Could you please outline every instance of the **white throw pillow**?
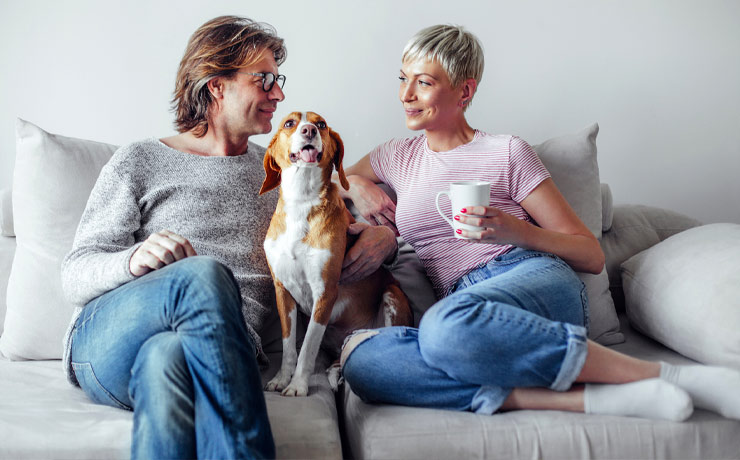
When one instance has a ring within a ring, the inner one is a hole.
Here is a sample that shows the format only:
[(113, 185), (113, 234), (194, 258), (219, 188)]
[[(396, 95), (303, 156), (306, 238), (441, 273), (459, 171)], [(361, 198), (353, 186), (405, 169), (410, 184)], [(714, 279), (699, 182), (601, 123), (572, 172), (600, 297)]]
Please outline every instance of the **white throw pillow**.
[[(551, 139), (533, 147), (550, 173), (555, 184), (578, 216), (597, 238), (601, 238), (604, 221), (602, 209), (602, 195), (597, 158), (596, 138), (600, 128), (596, 123), (579, 132)], [(623, 342), (625, 338), (619, 329), (619, 321), (609, 287), (608, 275), (605, 267), (599, 275), (578, 273), (579, 277), (586, 287), (589, 304), (590, 323), (589, 338), (605, 345), (610, 345)]]
[(118, 147), (112, 145), (51, 134), (26, 121), (18, 119), (16, 129), (16, 157), (12, 192), (14, 225), (17, 246), (8, 284), (7, 307), (3, 334), (0, 338), (0, 353), (11, 359), (60, 359), (62, 355), (62, 340), (73, 313), (73, 306), (64, 300), (61, 287), (60, 267), (62, 259), (71, 248), (76, 230), (89, 195), (103, 166)]
[(0, 190), (0, 235), (11, 237), (15, 236), (13, 223), (12, 202), (12, 193), (10, 188)]
[(704, 363), (740, 368), (740, 225), (724, 223), (700, 226), (681, 232), (630, 258), (621, 265), (626, 308), (630, 323), (638, 330), (685, 356)]

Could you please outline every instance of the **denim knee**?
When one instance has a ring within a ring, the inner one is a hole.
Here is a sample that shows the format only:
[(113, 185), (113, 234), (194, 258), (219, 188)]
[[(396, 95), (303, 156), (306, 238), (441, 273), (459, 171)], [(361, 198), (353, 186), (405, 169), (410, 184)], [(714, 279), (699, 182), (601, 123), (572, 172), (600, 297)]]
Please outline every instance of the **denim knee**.
[[(162, 412), (162, 418), (154, 418), (160, 420), (167, 420), (171, 414), (175, 401), (180, 401), (176, 404), (189, 404), (191, 411), (194, 396), (193, 383), (179, 336), (174, 332), (162, 332), (148, 339), (140, 348), (131, 371), (131, 379), (129, 385), (129, 396), (136, 410), (137, 403), (143, 403), (145, 399), (154, 403), (148, 405), (148, 411), (156, 410)], [(182, 406), (181, 410), (187, 409)]]
[[(241, 313), (241, 297), (239, 287), (230, 269), (221, 263), (210, 257), (204, 256), (193, 256), (181, 260), (169, 266), (174, 274), (172, 279), (178, 292), (185, 299), (190, 298), (201, 308), (214, 308), (225, 309), (228, 314)], [(207, 300), (217, 300), (213, 302)]]
[(458, 294), (446, 298), (436, 304), (425, 313), (419, 325), (419, 345), (422, 356), (429, 365), (441, 369), (445, 369), (449, 363), (455, 363), (460, 359), (461, 341), (465, 342), (465, 334), (464, 323), (469, 321), (472, 316), (476, 315), (475, 305), (486, 301), (477, 297), (466, 294)]

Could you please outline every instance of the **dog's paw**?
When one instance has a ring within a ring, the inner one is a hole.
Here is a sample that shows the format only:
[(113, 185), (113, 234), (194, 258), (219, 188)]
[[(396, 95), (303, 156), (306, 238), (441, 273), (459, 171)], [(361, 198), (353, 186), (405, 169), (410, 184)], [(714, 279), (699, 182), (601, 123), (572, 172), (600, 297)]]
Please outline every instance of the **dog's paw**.
[(341, 366), (337, 363), (335, 363), (326, 370), (328, 380), (331, 388), (333, 392), (337, 392), (340, 386), (344, 381), (341, 369)]
[(308, 382), (302, 379), (298, 379), (294, 378), (286, 388), (282, 392), (282, 396), (299, 396), (299, 397), (308, 395)]
[(291, 375), (280, 372), (273, 378), (269, 381), (265, 387), (265, 391), (283, 391), (288, 385), (290, 383)]

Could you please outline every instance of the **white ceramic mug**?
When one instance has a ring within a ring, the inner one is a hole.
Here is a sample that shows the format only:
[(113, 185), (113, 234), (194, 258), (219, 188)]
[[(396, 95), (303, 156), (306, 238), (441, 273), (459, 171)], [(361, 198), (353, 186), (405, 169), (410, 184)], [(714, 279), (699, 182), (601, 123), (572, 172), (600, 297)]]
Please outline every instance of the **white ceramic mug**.
[(472, 231), (479, 231), (484, 228), (468, 225), (452, 219), (444, 214), (440, 208), (439, 200), (442, 195), (447, 195), (451, 201), (453, 216), (459, 214), (462, 207), (479, 206), (488, 206), (490, 202), (490, 183), (482, 181), (457, 181), (451, 183), (449, 193), (447, 190), (438, 192), (435, 202), (438, 212), (452, 227), (456, 238), (463, 239), (468, 239), (457, 233), (456, 230), (460, 229)]

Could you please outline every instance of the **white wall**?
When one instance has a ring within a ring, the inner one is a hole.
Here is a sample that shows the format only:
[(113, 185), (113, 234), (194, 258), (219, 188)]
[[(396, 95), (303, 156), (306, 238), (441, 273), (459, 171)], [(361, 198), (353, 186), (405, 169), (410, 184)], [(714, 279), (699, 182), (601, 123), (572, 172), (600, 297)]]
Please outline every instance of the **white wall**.
[[(7, 186), (12, 179), (15, 117), (22, 117), (51, 132), (119, 144), (150, 136), (164, 136), (173, 133), (169, 104), (177, 65), (190, 34), (204, 21), (221, 14), (244, 15), (273, 24), (287, 41), (289, 58), (280, 70), (287, 75), (286, 100), (279, 107), (276, 119), (293, 110), (313, 110), (323, 114), (346, 141), (348, 165), (388, 138), (408, 135), (397, 96), (399, 56), (406, 39), (423, 26), (447, 22), (464, 24), (483, 41), (487, 64), (484, 79), (468, 116), (472, 126), (491, 132), (516, 134), (534, 144), (557, 135), (576, 131), (597, 120), (601, 127), (598, 143), (602, 182), (610, 183), (617, 202), (642, 203), (670, 208), (710, 222), (740, 222), (740, 182), (736, 179), (740, 166), (740, 3), (735, 0), (509, 1), (292, 1), (164, 1), (0, 0), (0, 185)], [(255, 141), (265, 144), (270, 137), (262, 136)]]

